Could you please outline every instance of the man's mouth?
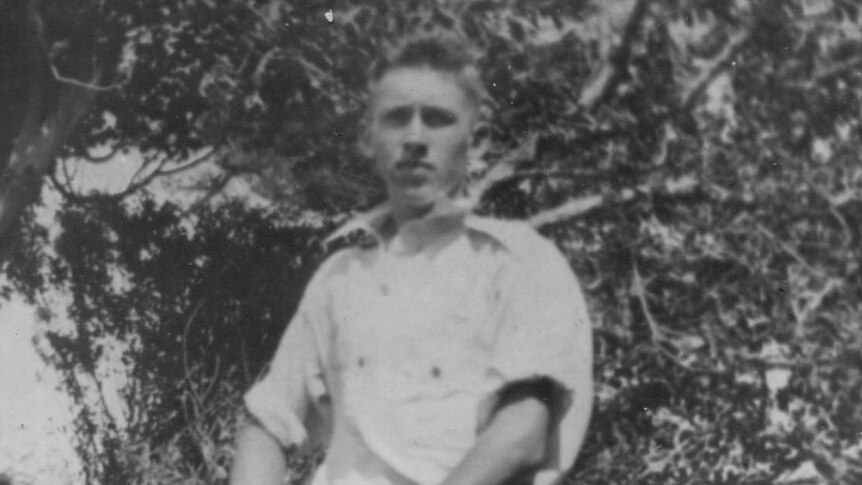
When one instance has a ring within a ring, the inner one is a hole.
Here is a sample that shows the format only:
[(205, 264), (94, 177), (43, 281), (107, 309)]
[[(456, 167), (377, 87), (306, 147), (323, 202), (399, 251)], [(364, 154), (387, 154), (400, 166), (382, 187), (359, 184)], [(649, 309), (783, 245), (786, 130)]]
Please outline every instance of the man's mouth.
[(434, 169), (433, 165), (421, 160), (409, 159), (405, 159), (396, 163), (392, 171), (393, 180), (399, 183), (407, 185), (420, 185), (426, 182)]
[(403, 159), (398, 161), (394, 167), (395, 171), (411, 171), (423, 169), (426, 170), (433, 170), (433, 166), (430, 164), (420, 159)]

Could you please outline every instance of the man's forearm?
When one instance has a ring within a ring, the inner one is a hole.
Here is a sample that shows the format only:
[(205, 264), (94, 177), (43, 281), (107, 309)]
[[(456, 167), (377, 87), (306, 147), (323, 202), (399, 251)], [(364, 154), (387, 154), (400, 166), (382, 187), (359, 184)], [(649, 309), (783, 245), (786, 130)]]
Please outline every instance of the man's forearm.
[(551, 418), (549, 408), (538, 399), (528, 398), (509, 404), (498, 411), (489, 425), (479, 436), (474, 446), (444, 481), (442, 485), (503, 485), (513, 479), (538, 468), (544, 460), (547, 448), (549, 423)]
[(237, 440), (237, 448), (231, 472), (231, 485), (283, 485), (287, 469), (284, 453), (279, 443), (257, 423), (249, 423), (239, 434)]

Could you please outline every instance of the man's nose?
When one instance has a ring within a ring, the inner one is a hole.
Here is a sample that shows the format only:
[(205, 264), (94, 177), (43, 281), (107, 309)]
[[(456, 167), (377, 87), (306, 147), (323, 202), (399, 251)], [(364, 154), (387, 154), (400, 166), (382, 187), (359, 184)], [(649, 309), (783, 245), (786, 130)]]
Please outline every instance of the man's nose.
[(427, 145), (424, 142), (408, 141), (403, 144), (403, 154), (405, 158), (414, 159), (419, 159), (423, 158), (427, 155), (428, 149)]
[(422, 158), (427, 155), (428, 149), (426, 139), (426, 128), (420, 114), (419, 110), (415, 110), (409, 124), (407, 136), (403, 146), (404, 156), (408, 158)]

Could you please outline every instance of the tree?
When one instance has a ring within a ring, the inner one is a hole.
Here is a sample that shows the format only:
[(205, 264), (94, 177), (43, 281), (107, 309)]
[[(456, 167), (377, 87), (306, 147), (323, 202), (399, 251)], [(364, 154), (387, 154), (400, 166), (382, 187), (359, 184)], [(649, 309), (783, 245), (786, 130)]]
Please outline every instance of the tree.
[[(60, 165), (55, 184), (69, 196), (54, 256), (39, 252), (47, 237), (31, 224), (21, 235), (31, 241), (6, 268), (19, 289), (35, 295), (44, 285), (70, 288), (76, 335), (51, 334), (49, 357), (64, 369), (81, 411), (82, 454), (106, 466), (91, 468), (91, 481), (146, 481), (147, 470), (217, 481), (230, 452), (224, 432), (239, 394), (272, 350), (270, 338), (291, 310), (302, 276), (288, 290), (278, 271), (305, 276), (323, 254), (314, 241), (352, 208), (378, 199), (372, 176), (353, 150), (362, 103), (363, 69), (373, 52), (400, 34), (428, 29), (459, 29), (485, 52), (482, 68), (494, 102), (479, 141), (486, 153), (472, 165), (473, 195), (484, 212), (530, 220), (563, 249), (587, 287), (596, 333), (597, 406), (587, 443), (570, 477), (578, 483), (776, 483), (810, 464), (823, 481), (849, 484), (859, 479), (861, 416), (855, 405), (860, 389), (859, 233), (860, 195), (860, 24), (858, 8), (850, 1), (708, 1), (528, 2), (509, 0), (442, 3), (414, 0), (395, 5), (370, 1), (336, 5), (192, 1), (130, 9), (122, 18), (135, 56), (135, 70), (121, 88), (101, 93), (67, 146), (68, 153), (84, 157), (95, 146), (136, 147), (143, 153), (142, 171), (132, 187), (174, 170), (214, 160), (221, 169), (213, 188), (236, 176), (247, 177), (278, 209), (261, 213), (233, 206), (212, 210), (199, 206), (184, 216), (178, 209), (149, 202), (140, 207), (69, 190)], [(107, 341), (122, 342), (131, 368), (126, 426), (110, 423), (108, 407), (86, 399), (103, 394), (78, 382), (98, 381), (98, 358)], [(222, 349), (219, 362), (201, 349), (183, 353), (184, 343)], [(248, 359), (237, 348), (237, 324), (247, 333)], [(297, 222), (311, 213), (323, 222), (310, 229)], [(122, 455), (123, 444), (144, 443), (137, 454)], [(115, 273), (130, 285), (111, 285)]]
[(95, 1), (41, 2), (35, 0), (4, 0), (0, 3), (2, 40), (0, 44), (0, 64), (3, 74), (0, 78), (0, 99), (7, 114), (0, 125), (0, 245), (0, 256), (7, 250), (15, 227), (24, 210), (37, 199), (43, 180), (53, 169), (55, 157), (64, 154), (67, 143), (94, 100), (96, 92), (113, 88), (99, 83), (115, 77), (109, 69), (118, 62), (121, 53), (117, 46), (117, 33), (108, 20), (103, 18)]
[[(169, 442), (182, 449), (185, 465), (225, 471), (227, 458), (214, 456), (205, 446), (228, 441), (233, 423), (228, 417), (239, 406), (237, 390), (248, 387), (273, 351), (283, 326), (294, 309), (314, 262), (319, 229), (277, 226), (275, 219), (234, 206), (197, 213), (198, 223), (207, 230), (188, 230), (180, 225), (182, 211), (173, 205), (158, 206), (147, 200), (134, 213), (113, 204), (65, 211), (59, 221), (64, 230), (55, 245), (57, 256), (53, 263), (52, 283), (65, 286), (74, 298), (68, 311), (76, 324), (72, 334), (55, 329), (46, 333), (49, 362), (66, 371), (64, 385), (81, 405), (76, 421), (81, 441), (78, 446), (89, 482), (122, 483), (135, 479), (135, 454), (124, 455), (124, 450), (146, 451), (144, 458), (155, 471), (160, 460), (172, 460), (158, 451)], [(101, 382), (110, 378), (111, 366), (119, 366), (126, 379), (119, 406), (107, 404), (111, 396)]]

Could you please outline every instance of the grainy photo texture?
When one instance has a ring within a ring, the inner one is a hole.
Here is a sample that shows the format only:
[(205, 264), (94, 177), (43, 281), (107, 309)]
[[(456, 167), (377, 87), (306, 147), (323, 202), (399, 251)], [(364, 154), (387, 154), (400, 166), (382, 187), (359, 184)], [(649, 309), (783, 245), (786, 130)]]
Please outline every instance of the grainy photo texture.
[(307, 483), (315, 485), (562, 484), (852, 484), (862, 482), (862, 249), (862, 18), (854, 0), (488, 0), (322, 1), (260, 0), (0, 0), (0, 485)]

